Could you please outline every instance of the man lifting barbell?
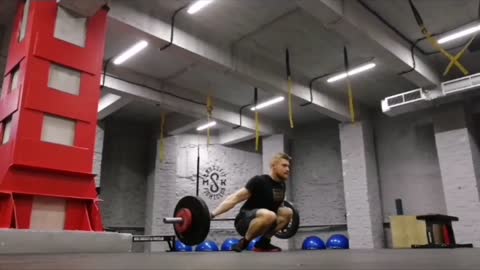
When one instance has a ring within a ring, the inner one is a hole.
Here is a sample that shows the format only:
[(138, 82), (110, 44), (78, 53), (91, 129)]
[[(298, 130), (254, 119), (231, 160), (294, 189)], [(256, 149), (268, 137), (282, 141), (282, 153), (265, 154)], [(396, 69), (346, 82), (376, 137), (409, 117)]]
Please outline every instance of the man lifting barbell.
[(246, 185), (229, 196), (211, 213), (211, 219), (230, 210), (240, 203), (245, 201), (235, 219), (235, 227), (237, 231), (242, 237), (238, 245), (232, 249), (239, 252), (247, 248), (251, 240), (261, 236), (255, 245), (255, 251), (281, 251), (280, 248), (271, 244), (271, 237), (287, 226), (292, 218), (293, 214), (292, 208), (284, 206), (285, 191), (286, 191), (285, 183), (289, 177), (290, 169), (290, 158), (287, 154), (279, 153), (273, 157), (270, 165), (271, 169), (270, 175), (259, 175), (252, 178), (248, 181)]
[(292, 203), (284, 199), (285, 195), (285, 182), (289, 177), (290, 156), (280, 153), (273, 158), (271, 164), (271, 174), (256, 176), (249, 180), (245, 186), (228, 197), (212, 213), (201, 197), (186, 196), (179, 200), (174, 210), (173, 217), (166, 217), (162, 220), (167, 224), (173, 224), (175, 233), (179, 240), (186, 245), (196, 245), (205, 240), (209, 232), (211, 221), (219, 221), (215, 217), (228, 211), (241, 202), (245, 201), (235, 219), (235, 228), (243, 237), (234, 250), (239, 252), (245, 249), (251, 240), (261, 235), (255, 246), (256, 251), (280, 251), (281, 249), (270, 244), (272, 234), (281, 239), (287, 239), (295, 235), (299, 228), (299, 213)]

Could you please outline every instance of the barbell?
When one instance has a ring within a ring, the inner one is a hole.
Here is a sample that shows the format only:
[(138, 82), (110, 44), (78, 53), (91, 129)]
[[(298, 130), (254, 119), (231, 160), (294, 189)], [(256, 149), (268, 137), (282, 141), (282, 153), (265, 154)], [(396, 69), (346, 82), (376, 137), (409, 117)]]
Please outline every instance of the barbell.
[[(185, 196), (178, 202), (174, 210), (173, 217), (165, 217), (162, 221), (166, 224), (173, 224), (175, 233), (179, 240), (183, 243), (190, 246), (199, 244), (205, 240), (210, 230), (210, 223), (212, 220), (210, 217), (210, 212), (208, 207), (204, 200), (199, 197), (191, 196)], [(284, 201), (284, 207), (292, 208), (293, 215), (291, 221), (286, 227), (275, 234), (276, 237), (282, 239), (287, 239), (295, 235), (299, 227), (299, 213), (292, 203), (288, 201)]]

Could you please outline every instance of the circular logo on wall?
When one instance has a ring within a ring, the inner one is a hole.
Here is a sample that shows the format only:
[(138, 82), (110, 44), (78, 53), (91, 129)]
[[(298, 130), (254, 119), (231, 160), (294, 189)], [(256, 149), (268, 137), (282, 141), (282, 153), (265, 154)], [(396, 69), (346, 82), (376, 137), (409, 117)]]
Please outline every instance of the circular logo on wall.
[(202, 180), (203, 194), (207, 197), (212, 200), (217, 200), (221, 198), (225, 195), (226, 187), (227, 175), (225, 171), (221, 168), (215, 165), (213, 165), (206, 169), (202, 176)]

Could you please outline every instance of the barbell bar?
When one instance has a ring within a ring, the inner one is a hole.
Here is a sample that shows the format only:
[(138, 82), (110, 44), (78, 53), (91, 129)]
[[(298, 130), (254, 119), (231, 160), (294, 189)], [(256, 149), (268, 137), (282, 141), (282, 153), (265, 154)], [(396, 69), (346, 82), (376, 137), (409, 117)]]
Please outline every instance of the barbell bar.
[[(164, 217), (162, 221), (166, 224), (173, 224), (175, 233), (179, 240), (187, 245), (196, 245), (204, 241), (209, 233), (211, 221), (231, 221), (235, 219), (210, 219), (210, 212), (205, 202), (199, 197), (189, 196), (185, 196), (177, 203), (172, 217)], [(299, 213), (292, 203), (288, 201), (284, 201), (284, 207), (288, 207), (292, 209), (293, 215), (290, 223), (286, 227), (275, 234), (276, 237), (282, 239), (287, 239), (295, 235), (299, 227)]]

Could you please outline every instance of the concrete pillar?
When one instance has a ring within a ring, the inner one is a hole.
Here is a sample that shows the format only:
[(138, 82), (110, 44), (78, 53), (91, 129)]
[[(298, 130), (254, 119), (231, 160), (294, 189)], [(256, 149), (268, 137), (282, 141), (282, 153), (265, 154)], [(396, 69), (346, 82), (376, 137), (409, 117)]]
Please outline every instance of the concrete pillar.
[(367, 120), (352, 124), (348, 123), (339, 125), (340, 133), (340, 137), (343, 173), (345, 198), (349, 239), (351, 248), (383, 248), (383, 223), (379, 183), (377, 170), (373, 132), (371, 125)]
[(262, 157), (263, 169), (263, 173), (267, 174), (270, 173), (270, 161), (274, 155), (280, 152), (288, 152), (288, 148), (287, 141), (286, 137), (282, 134), (278, 134), (262, 138)]
[[(176, 137), (169, 137), (164, 139), (164, 151), (167, 153), (163, 162), (158, 158), (160, 151), (160, 143), (157, 144), (156, 153), (155, 164), (150, 173), (147, 180), (146, 209), (145, 214), (146, 218), (145, 225), (145, 235), (170, 235), (174, 234), (173, 225), (163, 224), (163, 217), (172, 216), (177, 200), (175, 189), (177, 177), (177, 141)], [(158, 252), (167, 250), (167, 246), (161, 242), (146, 243), (145, 251)]]
[(103, 126), (97, 124), (96, 135), (93, 163), (93, 172), (96, 176), (95, 177), (95, 184), (97, 188), (100, 187), (101, 169), (103, 153), (104, 131), (104, 130)]
[(478, 187), (479, 183), (479, 156), (478, 147), (472, 134), (472, 123), (469, 115), (462, 104), (455, 104), (442, 107), (434, 114), (435, 137), (446, 204), (448, 215), (459, 217), (459, 222), (454, 222), (454, 232), (458, 243), (474, 243), (475, 246), (480, 246), (480, 210), (479, 191)]
[[(288, 140), (285, 135), (281, 134), (278, 134), (262, 138), (262, 165), (264, 174), (270, 174), (270, 164), (271, 160), (276, 153), (282, 152), (286, 153), (290, 155), (289, 151), (290, 152)], [(289, 200), (291, 197), (291, 184), (290, 180), (287, 184), (287, 194), (286, 196)]]
[[(262, 165), (264, 174), (270, 174), (270, 164), (272, 157), (276, 154), (280, 152), (286, 153), (290, 155), (290, 151), (287, 137), (283, 134), (278, 134), (262, 138)], [(277, 238), (273, 237), (272, 239), (272, 243), (286, 250), (290, 248), (293, 244), (293, 240), (281, 240)], [(292, 182), (290, 178), (286, 185), (286, 199), (292, 202)]]

